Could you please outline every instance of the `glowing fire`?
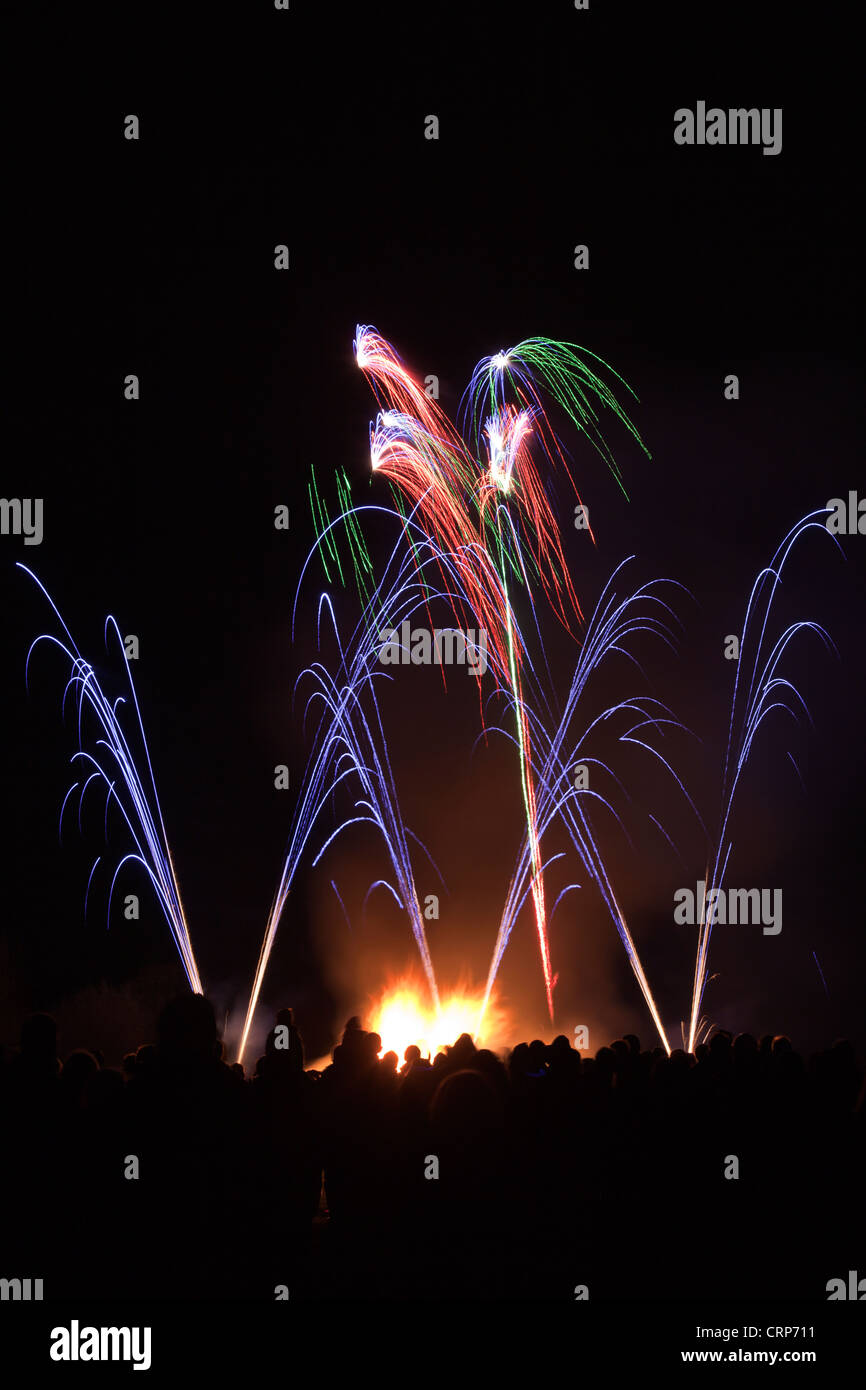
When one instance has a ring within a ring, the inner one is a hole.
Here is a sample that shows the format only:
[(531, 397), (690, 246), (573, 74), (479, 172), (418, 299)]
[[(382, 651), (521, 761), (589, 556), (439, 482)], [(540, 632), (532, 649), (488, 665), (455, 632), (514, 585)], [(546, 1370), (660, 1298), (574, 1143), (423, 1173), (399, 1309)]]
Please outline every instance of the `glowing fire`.
[(478, 1047), (493, 1046), (502, 1026), (502, 1011), (491, 998), (482, 1018), (483, 991), (457, 991), (441, 997), (438, 1011), (432, 1006), (424, 989), (409, 981), (402, 981), (387, 989), (370, 1011), (366, 1027), (381, 1036), (382, 1042), (381, 1056), (390, 1051), (395, 1052), (402, 1063), (406, 1047), (417, 1044), (423, 1056), (431, 1056), (453, 1044), (462, 1033), (469, 1033)]

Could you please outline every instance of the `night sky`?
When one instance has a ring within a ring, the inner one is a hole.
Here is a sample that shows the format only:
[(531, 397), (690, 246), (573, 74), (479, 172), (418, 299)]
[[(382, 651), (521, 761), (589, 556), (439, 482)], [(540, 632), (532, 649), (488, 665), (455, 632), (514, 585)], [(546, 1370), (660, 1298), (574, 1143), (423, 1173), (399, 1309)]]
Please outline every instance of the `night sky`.
[[(290, 823), (293, 793), (273, 790), (273, 765), (288, 762), (298, 789), (306, 752), (292, 684), (309, 657), (320, 574), (303, 591), (295, 646), (289, 630), (297, 580), (314, 535), (305, 496), (311, 463), (331, 496), (334, 469), (345, 467), (359, 500), (389, 500), (383, 481), (368, 482), (372, 395), (351, 354), (356, 323), (375, 324), (417, 375), (438, 374), (443, 408), (453, 417), (476, 360), (535, 333), (579, 343), (609, 362), (639, 395), (630, 412), (652, 461), (611, 418), (601, 422), (630, 494), (627, 502), (586, 442), (563, 431), (599, 544), (570, 529), (567, 491), (554, 492), (573, 582), (588, 613), (616, 563), (633, 554), (633, 585), (658, 576), (679, 580), (680, 653), (646, 645), (647, 682), (612, 665), (598, 699), (644, 691), (668, 702), (702, 742), (679, 739), (671, 752), (708, 825), (715, 827), (733, 663), (723, 660), (724, 636), (739, 631), (751, 582), (803, 514), (866, 484), (861, 461), (861, 243), (848, 41), (823, 18), (821, 53), (783, 5), (763, 6), (765, 32), (745, 4), (719, 9), (717, 44), (692, 30), (694, 6), (488, 7), (331, 6), (294, 3), (287, 14), (260, 4), (226, 22), (205, 7), (186, 31), (157, 11), (113, 15), (84, 68), (66, 58), (95, 22), (63, 10), (40, 41), (22, 142), (10, 154), (16, 245), (9, 271), (25, 292), (9, 400), (23, 439), (4, 453), (2, 496), (44, 498), (45, 538), (39, 547), (1, 536), (4, 804), (0, 1038), (14, 1043), (22, 1015), (38, 1006), (58, 1011), (66, 1047), (92, 1042), (112, 1053), (145, 1041), (158, 1005), (184, 981), (167, 929), (141, 878), (142, 922), (105, 924), (105, 882), (82, 913), (89, 866), (102, 844), (98, 810), (58, 845), (56, 827), (75, 736), (61, 725), (62, 663), (42, 654), (24, 691), (26, 649), (50, 615), (15, 560), (36, 570), (109, 690), (121, 691), (121, 663), (105, 661), (101, 626), (107, 611), (142, 642), (134, 672), (165, 819), (201, 972), (221, 1016), (244, 1009)], [(786, 1033), (807, 1049), (848, 1034), (863, 1045), (863, 632), (866, 538), (811, 536), (790, 565), (779, 617), (824, 623), (838, 648), (838, 660), (807, 637), (785, 668), (807, 699), (815, 730), (770, 726), (755, 751), (736, 817), (730, 884), (784, 889), (784, 931), (718, 927), (705, 1012), (722, 1027)], [(411, 669), (382, 701), (404, 814), (441, 866), (450, 890), (429, 939), (442, 978), (482, 984), (522, 826), (515, 767), (502, 745), (477, 748), (477, 701), (465, 675)], [(261, 997), (263, 1017), (293, 1003), (311, 1055), (323, 1053), (368, 993), (418, 960), (406, 920), (383, 894), (360, 910), (367, 884), (387, 868), (379, 847), (362, 831), (296, 884)], [(707, 851), (699, 829), (665, 779), (626, 757), (631, 848), (609, 820), (597, 828), (669, 1031), (676, 1041), (692, 987), (693, 938), (672, 922), (673, 891), (701, 877)], [(600, 1043), (631, 1029), (652, 1044), (652, 1029), (613, 928), (589, 883), (564, 904), (550, 931), (561, 1032), (589, 1021)], [(783, 108), (783, 151), (675, 145), (674, 110), (696, 104)], [(543, 1028), (545, 1000), (530, 908), (523, 910), (500, 976), (519, 1040)], [(561, 694), (576, 654), (549, 617), (551, 667)], [(829, 94), (809, 80), (827, 51), (839, 76)], [(336, 600), (342, 622), (353, 623), (358, 602), (350, 588)], [(681, 861), (646, 819), (649, 810), (671, 830)], [(141, 401), (123, 400), (123, 377), (141, 376)], [(291, 506), (290, 533), (272, 528), (277, 503)], [(140, 141), (122, 138), (127, 113), (140, 116)], [(273, 269), (277, 243), (289, 244), (291, 270)], [(590, 269), (573, 269), (574, 245), (589, 246)], [(352, 919), (351, 932), (328, 885), (335, 878)], [(439, 141), (424, 140), (427, 114), (439, 115)], [(739, 376), (740, 400), (724, 400), (727, 374)], [(118, 858), (128, 846), (115, 824), (108, 851)]]

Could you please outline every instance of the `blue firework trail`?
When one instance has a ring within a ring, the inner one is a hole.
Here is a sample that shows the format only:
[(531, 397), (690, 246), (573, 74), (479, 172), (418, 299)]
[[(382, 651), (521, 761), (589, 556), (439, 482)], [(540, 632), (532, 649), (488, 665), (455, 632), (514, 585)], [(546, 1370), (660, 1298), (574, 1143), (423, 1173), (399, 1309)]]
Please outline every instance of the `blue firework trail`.
[[(115, 806), (125, 823), (135, 849), (124, 855), (114, 869), (108, 896), (108, 918), (117, 878), (126, 864), (139, 864), (148, 877), (173, 938), (191, 990), (203, 993), (161, 810), (139, 702), (120, 631), (114, 617), (108, 616), (105, 622), (106, 647), (112, 636), (123, 659), (147, 780), (139, 774), (135, 756), (120, 721), (119, 712), (126, 700), (122, 695), (112, 702), (105, 694), (91, 664), (84, 659), (50, 594), (32, 571), (19, 562), (18, 567), (30, 577), (47, 600), (65, 635), (65, 640), (51, 633), (40, 634), (31, 644), (27, 657), (25, 674), (29, 689), (29, 666), (36, 648), (47, 642), (62, 653), (69, 672), (63, 698), (64, 713), (69, 699), (74, 702), (77, 714), (78, 748), (70, 760), (80, 775), (65, 794), (60, 816), (60, 830), (68, 801), (78, 792), (78, 828), (85, 795), (92, 783), (102, 787), (105, 797), (105, 831), (107, 836), (109, 807)], [(94, 875), (102, 859), (99, 855), (90, 872), (85, 899), (86, 908)], [(97, 737), (89, 739), (91, 723), (95, 724)]]
[(790, 645), (808, 633), (814, 634), (827, 649), (839, 655), (825, 628), (812, 621), (802, 620), (789, 624), (774, 640), (768, 636), (773, 609), (787, 561), (798, 542), (809, 532), (815, 530), (841, 548), (819, 517), (827, 518), (830, 509), (822, 508), (806, 515), (792, 527), (774, 554), (771, 564), (760, 571), (750, 593), (739, 643), (723, 774), (719, 828), (706, 876), (707, 888), (699, 922), (687, 1046), (690, 1053), (707, 1025), (701, 1013), (707, 980), (708, 958), (717, 895), (721, 892), (733, 849), (730, 828), (737, 795), (758, 731), (769, 717), (780, 714), (799, 724), (804, 716), (811, 726), (812, 719), (801, 693), (781, 669)]

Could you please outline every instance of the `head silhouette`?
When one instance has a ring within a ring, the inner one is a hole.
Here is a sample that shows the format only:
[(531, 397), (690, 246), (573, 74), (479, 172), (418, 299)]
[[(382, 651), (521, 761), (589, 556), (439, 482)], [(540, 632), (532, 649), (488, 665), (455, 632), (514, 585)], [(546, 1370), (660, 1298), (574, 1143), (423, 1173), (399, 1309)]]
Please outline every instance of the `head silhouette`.
[(162, 1058), (170, 1062), (201, 1064), (214, 1061), (217, 1032), (215, 1013), (212, 1004), (202, 995), (186, 994), (172, 1001), (163, 1008), (158, 1021), (159, 1052)]

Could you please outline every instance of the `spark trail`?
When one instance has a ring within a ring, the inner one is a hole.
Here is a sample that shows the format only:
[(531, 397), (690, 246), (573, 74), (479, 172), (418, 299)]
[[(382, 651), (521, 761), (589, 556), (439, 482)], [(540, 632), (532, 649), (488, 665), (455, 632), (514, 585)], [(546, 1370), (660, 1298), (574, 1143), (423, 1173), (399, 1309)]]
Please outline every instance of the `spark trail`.
[(706, 878), (707, 886), (698, 931), (687, 1048), (691, 1053), (705, 1025), (701, 1012), (707, 980), (708, 958), (716, 901), (725, 878), (733, 846), (729, 833), (737, 792), (759, 728), (774, 711), (782, 711), (797, 723), (803, 714), (811, 725), (812, 721), (804, 699), (791, 681), (778, 672), (789, 645), (804, 632), (813, 632), (829, 650), (837, 651), (825, 629), (813, 621), (798, 621), (788, 625), (770, 646), (767, 636), (773, 606), (787, 560), (799, 540), (811, 529), (830, 535), (820, 518), (829, 515), (827, 507), (804, 516), (788, 533), (770, 562), (757, 576), (748, 600), (737, 659), (723, 777), (719, 829)]
[[(174, 940), (191, 990), (195, 993), (203, 993), (160, 806), (153, 769), (132, 674), (117, 623), (110, 614), (105, 621), (106, 646), (111, 632), (122, 654), (146, 764), (149, 787), (143, 782), (129, 743), (118, 718), (118, 708), (126, 702), (122, 696), (112, 702), (103, 691), (92, 666), (84, 659), (50, 594), (35, 574), (20, 562), (18, 566), (34, 581), (58, 619), (67, 641), (46, 632), (35, 639), (28, 652), (25, 675), (29, 686), (29, 665), (35, 649), (45, 641), (61, 651), (71, 670), (64, 690), (63, 710), (71, 691), (76, 704), (79, 748), (70, 761), (81, 768), (82, 780), (74, 782), (65, 796), (60, 816), (61, 833), (65, 806), (74, 792), (78, 792), (80, 827), (83, 798), (92, 781), (105, 788), (105, 815), (106, 835), (109, 805), (117, 806), (132, 838), (136, 852), (126, 854), (117, 865), (112, 878), (107, 911), (109, 918), (115, 883), (122, 867), (131, 861), (140, 865), (148, 876)], [(92, 714), (102, 735), (95, 740), (95, 753), (84, 747), (85, 713)], [(93, 876), (100, 862), (98, 856), (90, 872), (85, 908)]]
[[(383, 572), (347, 642), (341, 640), (332, 604), (327, 594), (319, 598), (319, 640), (323, 614), (329, 623), (337, 653), (336, 671), (332, 674), (320, 659), (300, 674), (296, 687), (311, 686), (304, 713), (318, 717), (278, 886), (271, 907), (251, 991), (238, 1056), (242, 1061), (276, 934), (298, 868), (312, 832), (327, 804), (332, 804), (338, 788), (349, 790), (354, 798), (350, 814), (343, 817), (322, 844), (311, 863), (315, 866), (332, 843), (352, 825), (371, 824), (380, 832), (396, 881), (379, 880), (409, 917), (434, 1009), (439, 1010), (439, 993), (414, 880), (409, 840), (415, 840), (426, 855), (426, 849), (404, 825), (378, 703), (377, 682), (394, 679), (380, 661), (382, 627), (395, 628), (436, 600), (452, 606), (466, 603), (459, 566), (428, 537), (412, 515), (400, 517), (384, 507), (349, 508), (324, 528), (303, 566), (295, 603), (295, 615), (306, 572), (319, 548), (328, 545), (329, 534), (342, 526), (353, 536), (364, 513), (378, 513), (397, 521), (401, 532)], [(438, 586), (442, 575), (450, 582), (447, 590)], [(412, 545), (406, 546), (406, 532), (412, 535)]]
[[(688, 732), (663, 703), (649, 696), (633, 696), (608, 707), (575, 734), (575, 726), (586, 688), (603, 662), (616, 653), (638, 664), (628, 646), (637, 633), (648, 633), (673, 648), (673, 631), (667, 619), (676, 615), (657, 590), (675, 581), (655, 580), (620, 598), (613, 586), (626, 561), (619, 565), (605, 587), (589, 622), (562, 716), (553, 730), (529, 705), (526, 710), (541, 757), (537, 767), (539, 833), (543, 834), (557, 818), (563, 823), (580, 861), (592, 878), (619, 935), (662, 1044), (670, 1054), (669, 1042), (638, 952), (612, 884), (584, 802), (590, 799), (605, 807), (622, 827), (622, 820), (607, 797), (596, 789), (574, 787), (571, 771), (578, 762), (592, 765), (622, 787), (609, 765), (583, 751), (597, 729), (611, 721), (637, 718), (618, 737), (618, 742), (641, 747), (663, 766), (700, 820), (697, 810), (673, 767), (657, 748), (646, 742), (645, 729), (662, 735), (667, 728)], [(531, 855), (525, 838), (509, 886), (487, 980), (485, 1002), (489, 998), (515, 921), (527, 897), (527, 875), (532, 883)], [(559, 901), (576, 883), (559, 894)]]

